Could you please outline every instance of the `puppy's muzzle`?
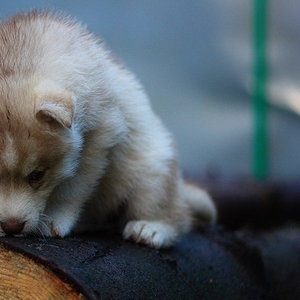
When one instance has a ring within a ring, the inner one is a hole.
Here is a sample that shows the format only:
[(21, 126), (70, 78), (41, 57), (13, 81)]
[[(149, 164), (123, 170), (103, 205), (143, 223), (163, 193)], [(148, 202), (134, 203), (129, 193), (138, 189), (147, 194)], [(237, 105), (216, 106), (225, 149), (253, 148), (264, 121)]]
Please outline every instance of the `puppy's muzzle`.
[(18, 220), (14, 219), (9, 219), (3, 222), (0, 222), (2, 230), (7, 234), (18, 234), (22, 232), (24, 228), (25, 222), (19, 222)]

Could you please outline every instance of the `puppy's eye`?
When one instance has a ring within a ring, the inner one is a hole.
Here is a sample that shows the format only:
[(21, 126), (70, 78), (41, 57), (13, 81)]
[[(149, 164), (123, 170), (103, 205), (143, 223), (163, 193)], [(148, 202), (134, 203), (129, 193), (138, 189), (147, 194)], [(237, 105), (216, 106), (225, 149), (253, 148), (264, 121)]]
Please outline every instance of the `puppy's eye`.
[(45, 172), (46, 171), (41, 171), (35, 170), (29, 174), (28, 177), (28, 181), (30, 185), (32, 185), (39, 182), (43, 179)]

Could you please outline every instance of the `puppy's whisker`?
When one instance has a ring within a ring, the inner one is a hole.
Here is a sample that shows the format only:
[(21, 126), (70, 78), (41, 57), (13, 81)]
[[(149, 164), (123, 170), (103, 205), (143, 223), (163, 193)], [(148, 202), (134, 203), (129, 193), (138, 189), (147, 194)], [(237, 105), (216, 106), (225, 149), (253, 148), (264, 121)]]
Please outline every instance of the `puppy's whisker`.
[(50, 229), (49, 227), (52, 222), (52, 218), (49, 216), (45, 214), (41, 214), (40, 217), (37, 228), (38, 233), (44, 238), (46, 237), (45, 231), (46, 232), (50, 231)]
[(38, 227), (37, 230), (39, 232), (35, 232), (36, 234), (44, 240), (46, 240), (46, 237), (41, 229)]
[(54, 220), (49, 216), (45, 214), (41, 214), (40, 217), (40, 221), (42, 221), (44, 219), (50, 223)]

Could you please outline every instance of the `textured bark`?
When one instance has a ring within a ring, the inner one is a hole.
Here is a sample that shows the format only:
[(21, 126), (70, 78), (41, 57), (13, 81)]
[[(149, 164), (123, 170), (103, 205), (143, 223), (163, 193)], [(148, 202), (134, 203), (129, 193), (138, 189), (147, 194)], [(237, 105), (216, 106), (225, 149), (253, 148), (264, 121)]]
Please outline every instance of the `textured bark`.
[(260, 255), (256, 249), (245, 245), (238, 241), (215, 230), (210, 230), (205, 233), (192, 233), (183, 237), (176, 246), (171, 249), (158, 251), (129, 242), (123, 241), (120, 236), (113, 234), (102, 234), (71, 237), (63, 239), (15, 238), (1, 238), (0, 243), (1, 270), (0, 275), (0, 299), (176, 299), (264, 299), (268, 291), (268, 285)]

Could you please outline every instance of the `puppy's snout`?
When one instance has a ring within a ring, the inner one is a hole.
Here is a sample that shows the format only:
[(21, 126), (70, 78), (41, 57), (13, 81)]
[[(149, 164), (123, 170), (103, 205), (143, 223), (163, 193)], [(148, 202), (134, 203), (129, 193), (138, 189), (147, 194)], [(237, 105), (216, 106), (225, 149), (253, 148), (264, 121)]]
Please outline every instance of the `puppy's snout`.
[(16, 234), (21, 233), (24, 228), (25, 222), (19, 222), (18, 220), (14, 219), (9, 219), (3, 222), (0, 222), (2, 230), (7, 234)]

